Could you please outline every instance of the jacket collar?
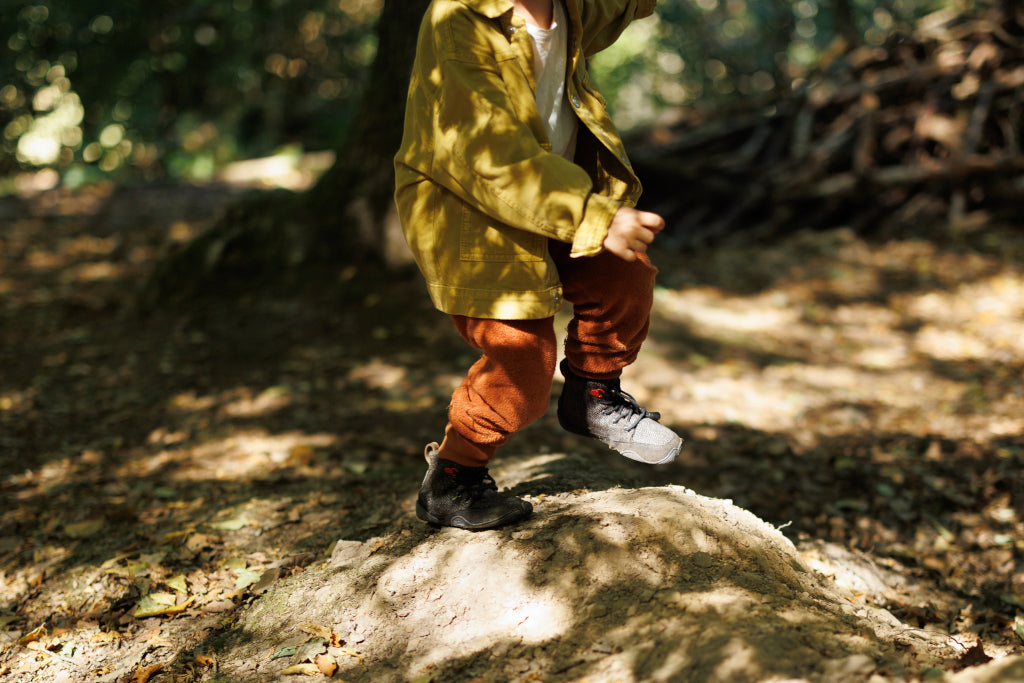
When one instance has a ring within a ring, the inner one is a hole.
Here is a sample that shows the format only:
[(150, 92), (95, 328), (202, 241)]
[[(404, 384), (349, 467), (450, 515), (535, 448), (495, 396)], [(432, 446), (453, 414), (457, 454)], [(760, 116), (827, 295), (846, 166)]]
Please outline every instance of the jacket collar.
[(458, 0), (471, 9), (491, 19), (499, 17), (513, 10), (513, 4), (511, 0)]
[[(514, 7), (512, 0), (457, 0), (476, 12), (491, 19), (500, 18), (503, 32), (507, 37), (511, 26), (522, 27), (522, 19), (513, 16)], [(581, 33), (580, 16), (578, 0), (564, 0), (569, 20), (570, 36), (570, 51), (571, 71), (575, 71), (578, 62), (580, 58), (579, 49), (580, 42), (578, 37)]]

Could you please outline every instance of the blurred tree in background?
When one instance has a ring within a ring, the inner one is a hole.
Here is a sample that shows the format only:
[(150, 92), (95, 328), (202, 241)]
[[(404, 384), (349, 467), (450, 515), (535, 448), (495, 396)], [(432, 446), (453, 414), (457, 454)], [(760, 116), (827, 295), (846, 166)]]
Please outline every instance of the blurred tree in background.
[[(121, 182), (162, 178), (209, 179), (228, 162), (290, 151), (336, 150), (335, 164), (311, 190), (301, 195), (257, 199), (228, 214), (175, 263), (157, 273), (175, 290), (199, 264), (216, 265), (226, 256), (258, 253), (233, 259), (257, 272), (302, 262), (312, 255), (353, 258), (385, 253), (395, 226), (388, 216), (392, 183), (390, 159), (399, 142), (406, 81), (419, 20), (429, 0), (167, 0), (153, 4), (110, 0), (0, 0), (0, 194), (18, 186), (10, 178), (43, 169), (50, 180), (74, 187), (104, 176)], [(632, 25), (616, 45), (593, 59), (592, 71), (606, 93), (618, 125), (627, 130), (680, 119), (695, 111), (709, 121), (717, 112), (765, 106), (800, 87), (834, 57), (859, 45), (882, 46), (895, 29), (937, 9), (971, 11), (976, 0), (660, 0), (657, 16)]]
[(202, 179), (211, 176), (216, 166), (235, 159), (266, 155), (287, 144), (309, 149), (331, 149), (342, 140), (354, 115), (361, 86), (377, 45), (373, 27), (381, 8), (381, 0), (164, 0), (150, 3), (125, 0), (0, 0), (0, 177), (21, 168), (54, 167), (74, 184), (99, 175), (137, 173), (149, 178), (162, 175)]
[(740, 104), (745, 108), (777, 98), (806, 79), (826, 56), (864, 44), (881, 45), (892, 30), (946, 6), (967, 9), (974, 4), (969, 0), (884, 0), (880, 2), (853, 0), (660, 0), (655, 19), (634, 24), (618, 43), (594, 58), (592, 71), (605, 90), (619, 125), (629, 130), (695, 105), (711, 109), (726, 109)]
[[(271, 154), (289, 145), (305, 150), (334, 149), (346, 138), (378, 43), (374, 28), (383, 0), (168, 0), (152, 3), (111, 0), (0, 0), (0, 178), (24, 169), (54, 168), (72, 185), (104, 174), (204, 178), (228, 161)], [(635, 24), (618, 44), (595, 59), (594, 68), (621, 126), (626, 129), (647, 124), (666, 112), (696, 104), (714, 106), (773, 97), (806, 76), (836, 40), (880, 44), (891, 28), (948, 4), (968, 8), (971, 0), (797, 0), (661, 0), (656, 18)]]

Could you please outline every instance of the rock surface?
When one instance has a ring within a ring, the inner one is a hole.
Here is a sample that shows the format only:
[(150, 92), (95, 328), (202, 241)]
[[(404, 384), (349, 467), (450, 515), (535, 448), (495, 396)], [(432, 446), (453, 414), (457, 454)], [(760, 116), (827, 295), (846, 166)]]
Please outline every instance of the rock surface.
[(793, 544), (778, 530), (727, 501), (703, 497), (679, 486), (538, 495), (536, 517), (517, 527), (474, 534), (450, 529), (432, 530), (410, 519), (397, 532), (365, 542), (339, 541), (330, 562), (281, 583), (243, 616), (222, 662), (222, 671), (243, 678), (269, 680), (295, 662), (287, 657), (268, 659), (267, 643), (305, 634), (292, 625), (313, 623), (335, 634), (340, 678), (347, 681), (777, 681), (912, 680), (926, 674), (942, 675), (938, 668), (958, 654), (949, 637), (907, 628), (888, 612), (857, 602), (848, 589), (809, 567)]

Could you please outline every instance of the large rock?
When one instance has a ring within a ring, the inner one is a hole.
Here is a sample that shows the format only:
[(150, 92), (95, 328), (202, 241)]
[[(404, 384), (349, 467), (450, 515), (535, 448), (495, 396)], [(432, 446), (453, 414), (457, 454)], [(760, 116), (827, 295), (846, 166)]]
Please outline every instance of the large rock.
[(729, 502), (706, 498), (678, 486), (537, 496), (535, 518), (515, 528), (476, 533), (449, 529), (434, 531), (410, 519), (391, 535), (364, 542), (339, 541), (329, 564), (303, 572), (276, 586), (246, 613), (222, 657), (221, 671), (242, 678), (273, 681), (296, 657), (269, 658), (286, 644), (308, 642), (309, 634), (332, 632), (345, 642), (328, 649), (340, 662), (339, 677), (347, 681), (715, 681), (822, 681), (914, 678), (955, 655), (949, 639), (907, 628), (888, 612), (865, 605), (825, 576), (809, 569), (790, 541), (776, 529)]

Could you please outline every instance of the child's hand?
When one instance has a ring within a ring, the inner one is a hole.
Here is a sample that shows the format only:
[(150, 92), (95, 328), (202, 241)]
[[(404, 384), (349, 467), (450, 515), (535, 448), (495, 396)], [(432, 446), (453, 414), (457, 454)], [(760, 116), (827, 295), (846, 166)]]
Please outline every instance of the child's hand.
[(646, 253), (647, 247), (654, 239), (656, 234), (664, 228), (665, 222), (663, 218), (655, 213), (641, 211), (623, 205), (615, 214), (609, 227), (608, 233), (603, 243), (604, 249), (624, 260), (630, 262), (640, 259), (647, 261)]

